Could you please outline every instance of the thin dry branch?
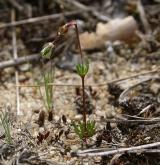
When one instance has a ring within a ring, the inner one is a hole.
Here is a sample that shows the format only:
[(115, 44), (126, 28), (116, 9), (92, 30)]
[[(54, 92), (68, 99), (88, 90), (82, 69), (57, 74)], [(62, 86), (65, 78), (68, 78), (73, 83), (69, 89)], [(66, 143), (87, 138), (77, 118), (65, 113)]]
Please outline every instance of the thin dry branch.
[(23, 12), (23, 6), (20, 5), (17, 1), (13, 0), (8, 0), (9, 3), (16, 9), (21, 12), (22, 10)]
[(142, 4), (141, 0), (139, 0), (137, 3), (137, 8), (139, 12), (141, 21), (142, 21), (144, 28), (146, 33), (151, 33), (151, 29), (146, 16), (144, 8)]
[(150, 110), (154, 107), (153, 104), (149, 104), (149, 105), (142, 109), (137, 115), (138, 116), (144, 113), (149, 111)]
[[(134, 116), (126, 114), (120, 114), (123, 116), (129, 118), (138, 119), (142, 119), (146, 120), (146, 118), (137, 116), (135, 114)], [(156, 118), (147, 118), (148, 120), (151, 119), (158, 119)]]
[(106, 122), (115, 123), (125, 123), (123, 124), (130, 123), (145, 124), (153, 124), (159, 122), (160, 122), (160, 118), (154, 118), (152, 119), (148, 119), (144, 120), (146, 119), (143, 119), (139, 120), (141, 119), (135, 120), (129, 120), (115, 119), (104, 119), (105, 124)]
[[(16, 90), (16, 99), (17, 111), (17, 115), (20, 115), (21, 114), (20, 109), (20, 103), (19, 90), (19, 86), (18, 88), (19, 82), (19, 75), (17, 70), (15, 70), (15, 76)], [(13, 27), (12, 32), (12, 38), (13, 52), (13, 58), (15, 61), (18, 57), (17, 50), (17, 45), (16, 32), (15, 27)], [(15, 11), (13, 8), (11, 11), (11, 20), (13, 24), (15, 20)]]
[(27, 62), (36, 61), (34, 60), (39, 60), (41, 56), (38, 54), (34, 54), (32, 55), (28, 55), (23, 57), (19, 57), (15, 59), (10, 60), (1, 62), (0, 65), (0, 69), (4, 69), (10, 67), (19, 66), (17, 65), (23, 64)]
[(116, 79), (109, 82), (111, 83), (115, 83), (129, 79), (135, 78), (140, 76), (144, 76), (148, 74), (160, 73), (160, 68), (157, 68), (157, 69), (150, 71), (145, 72), (136, 74), (131, 76), (129, 76), (122, 78)]
[(74, 11), (72, 12), (61, 13), (59, 14), (55, 14), (44, 16), (32, 18), (27, 19), (19, 21), (15, 21), (13, 22), (7, 23), (0, 25), (0, 29), (10, 27), (18, 26), (26, 24), (40, 22), (51, 19), (57, 19), (63, 16), (73, 16), (78, 14), (79, 13), (81, 12), (79, 11)]
[(160, 77), (154, 76), (152, 77), (150, 77), (145, 80), (142, 81), (137, 83), (132, 86), (131, 86), (125, 90), (121, 93), (118, 100), (120, 104), (121, 103), (124, 102), (126, 100), (126, 96), (130, 90), (131, 90), (145, 82), (147, 82), (153, 80), (159, 80), (160, 78)]
[(91, 12), (93, 16), (94, 16), (101, 21), (107, 22), (111, 20), (111, 18), (110, 18), (105, 15), (104, 15), (98, 11), (94, 8), (86, 6), (83, 4), (77, 1), (69, 0), (67, 0), (67, 2), (79, 9), (86, 12)]
[(80, 150), (75, 153), (74, 152), (75, 156), (85, 157), (90, 156), (88, 157), (99, 156), (107, 156), (116, 154), (125, 153), (133, 153), (133, 151), (138, 152), (136, 153), (141, 152), (143, 152), (144, 149), (150, 149), (148, 148), (158, 147), (160, 146), (160, 142), (154, 142), (156, 143), (147, 144), (133, 147), (125, 148), (114, 149), (108, 150), (109, 149), (102, 151), (102, 149), (93, 149), (93, 151), (89, 150), (90, 151), (86, 150)]
[[(50, 83), (47, 85), (59, 87), (64, 87), (62, 86), (67, 87), (65, 86), (70, 87), (77, 86), (81, 86), (81, 84), (58, 84), (54, 83)], [(36, 85), (19, 85), (19, 87), (35, 87), (44, 86), (45, 85), (43, 82), (42, 84)], [(85, 84), (86, 87), (93, 86), (91, 87), (96, 87), (100, 84)]]
[[(4, 69), (8, 67), (14, 67), (22, 64), (31, 62), (40, 60), (41, 59), (41, 55), (37, 53), (38, 54), (26, 55), (23, 57), (18, 57), (15, 59), (10, 60), (1, 62), (0, 65), (0, 69)], [(65, 45), (65, 43), (63, 43), (55, 49), (54, 54), (59, 54), (59, 53), (61, 50)]]
[[(86, 84), (86, 86), (98, 87), (102, 87), (108, 85), (108, 84), (117, 82), (132, 78), (133, 78), (145, 75), (153, 73), (158, 73), (159, 71), (159, 69), (157, 69), (155, 70), (142, 73), (127, 77), (114, 80), (109, 81), (104, 83), (90, 84)], [(47, 85), (49, 85), (63, 87), (63, 86), (66, 87), (66, 86), (69, 87), (78, 86), (82, 86), (79, 84), (61, 84), (51, 83)], [(26, 85), (19, 85), (19, 87), (36, 87), (38, 86), (33, 84), (30, 84)], [(39, 84), (40, 86), (44, 86), (44, 84)], [(148, 79), (144, 81), (149, 81)], [(136, 84), (136, 86), (138, 85), (140, 84)], [(142, 83), (141, 81), (140, 83)]]

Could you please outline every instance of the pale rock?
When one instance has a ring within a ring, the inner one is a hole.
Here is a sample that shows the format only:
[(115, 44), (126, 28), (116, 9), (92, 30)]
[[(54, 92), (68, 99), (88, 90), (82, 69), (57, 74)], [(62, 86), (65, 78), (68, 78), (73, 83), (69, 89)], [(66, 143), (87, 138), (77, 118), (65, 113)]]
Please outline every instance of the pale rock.
[(79, 114), (75, 116), (75, 120), (81, 120), (83, 116), (80, 114)]

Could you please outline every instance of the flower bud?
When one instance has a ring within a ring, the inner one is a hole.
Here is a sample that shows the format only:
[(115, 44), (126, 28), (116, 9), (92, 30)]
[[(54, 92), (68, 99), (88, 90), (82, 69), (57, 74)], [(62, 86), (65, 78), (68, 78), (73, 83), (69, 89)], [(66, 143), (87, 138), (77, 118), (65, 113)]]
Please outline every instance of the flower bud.
[(54, 49), (54, 44), (52, 42), (48, 42), (50, 43), (47, 43), (41, 51), (42, 58), (49, 59), (51, 58), (53, 47)]
[(68, 31), (68, 27), (65, 23), (65, 25), (61, 26), (58, 31), (58, 35), (65, 35)]

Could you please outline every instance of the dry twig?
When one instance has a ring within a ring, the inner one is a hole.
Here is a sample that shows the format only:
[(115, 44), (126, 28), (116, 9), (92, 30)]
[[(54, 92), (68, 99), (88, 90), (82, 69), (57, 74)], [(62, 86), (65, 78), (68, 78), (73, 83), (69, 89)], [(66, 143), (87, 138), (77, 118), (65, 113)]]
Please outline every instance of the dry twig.
[(95, 17), (101, 21), (107, 22), (111, 20), (110, 18), (105, 15), (104, 15), (98, 11), (94, 8), (86, 6), (83, 4), (77, 1), (69, 0), (67, 0), (67, 2), (79, 9), (86, 12), (91, 12)]
[(5, 68), (17, 66), (25, 63), (29, 62), (33, 61), (32, 62), (40, 59), (40, 55), (38, 54), (33, 54), (31, 55), (30, 55), (22, 57), (18, 57), (15, 59), (10, 60), (1, 62), (0, 65), (0, 69), (5, 69)]
[[(19, 71), (15, 70), (15, 74), (16, 88), (16, 96), (17, 110), (17, 115), (20, 115), (21, 114), (20, 109), (20, 105), (19, 90), (19, 86), (18, 88), (19, 82), (19, 77), (18, 72)], [(17, 43), (16, 34), (15, 27), (13, 27), (12, 32), (12, 38), (13, 52), (13, 57), (15, 61), (18, 57), (17, 52)], [(11, 11), (11, 20), (13, 24), (15, 20), (15, 11), (13, 8)]]
[(145, 11), (142, 4), (141, 0), (139, 0), (137, 6), (140, 16), (140, 18), (142, 22), (146, 33), (150, 33), (151, 31), (151, 29), (146, 17)]
[(160, 68), (157, 68), (157, 69), (150, 71), (145, 72), (136, 74), (131, 76), (129, 76), (122, 78), (116, 79), (109, 82), (110, 83), (115, 83), (129, 79), (136, 78), (137, 77), (144, 76), (150, 74), (160, 73)]
[(105, 124), (106, 122), (117, 123), (124, 123), (124, 124), (128, 123), (132, 123), (145, 124), (151, 124), (155, 123), (160, 122), (160, 118), (155, 118), (151, 119), (147, 119), (146, 120), (144, 119), (143, 119), (139, 120), (141, 119), (135, 120), (129, 120), (115, 119), (104, 119)]
[(44, 16), (32, 18), (27, 19), (19, 21), (15, 21), (13, 22), (7, 23), (0, 25), (0, 29), (9, 27), (18, 26), (30, 23), (43, 22), (41, 21), (52, 19), (57, 19), (64, 15), (64, 16), (68, 17), (66, 16), (73, 16), (81, 12), (79, 11), (74, 11), (72, 12), (67, 12), (62, 14), (62, 13), (55, 14)]
[(121, 93), (118, 100), (120, 104), (126, 100), (126, 95), (127, 95), (129, 91), (138, 86), (145, 82), (147, 82), (153, 80), (159, 80), (160, 78), (156, 76), (151, 76), (153, 77), (150, 77), (142, 81), (137, 83), (132, 86), (129, 87)]
[[(146, 73), (141, 73), (131, 76), (127, 77), (114, 80), (109, 81), (104, 83), (90, 84), (86, 84), (86, 86), (98, 87), (102, 87), (112, 83), (116, 83), (120, 81), (123, 81), (124, 80), (133, 78), (146, 75), (148, 74), (157, 73), (159, 72), (159, 68), (157, 69), (152, 71), (144, 72)], [(48, 84), (50, 85), (63, 87), (64, 86), (70, 87), (77, 86), (82, 86), (79, 84), (62, 84), (50, 83), (52, 84)], [(30, 84), (26, 85), (19, 85), (19, 87), (37, 87), (37, 85), (31, 85), (33, 84), (29, 85)], [(39, 84), (42, 86), (44, 86), (44, 84)], [(24, 57), (22, 61), (25, 60)], [(149, 81), (148, 79), (144, 81)], [(140, 84), (136, 84), (136, 86), (138, 85)], [(29, 57), (28, 55), (27, 57)], [(141, 81), (140, 83), (142, 83)]]
[[(106, 149), (108, 150), (99, 149), (87, 150), (80, 150), (75, 153), (76, 156), (84, 157), (89, 156), (91, 157), (96, 156), (107, 156), (116, 154), (127, 153), (133, 153), (134, 150), (136, 153), (141, 152), (143, 152), (145, 148), (146, 149), (155, 147), (159, 147), (160, 146), (160, 142), (156, 142), (154, 143), (148, 144), (137, 146), (126, 148), (112, 149), (110, 150)], [(158, 149), (157, 151), (159, 151)]]
[(15, 0), (8, 0), (9, 3), (15, 8), (19, 11), (22, 12), (23, 10), (23, 6), (22, 6)]

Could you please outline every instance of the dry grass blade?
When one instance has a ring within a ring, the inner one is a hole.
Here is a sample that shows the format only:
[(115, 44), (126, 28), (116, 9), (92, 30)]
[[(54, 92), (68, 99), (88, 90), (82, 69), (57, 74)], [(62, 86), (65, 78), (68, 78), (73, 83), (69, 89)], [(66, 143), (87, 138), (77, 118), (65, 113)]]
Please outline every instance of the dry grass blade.
[(10, 144), (12, 143), (11, 131), (10, 124), (10, 120), (9, 113), (5, 111), (6, 112), (1, 112), (0, 117), (0, 125), (3, 127), (5, 136), (5, 141)]

